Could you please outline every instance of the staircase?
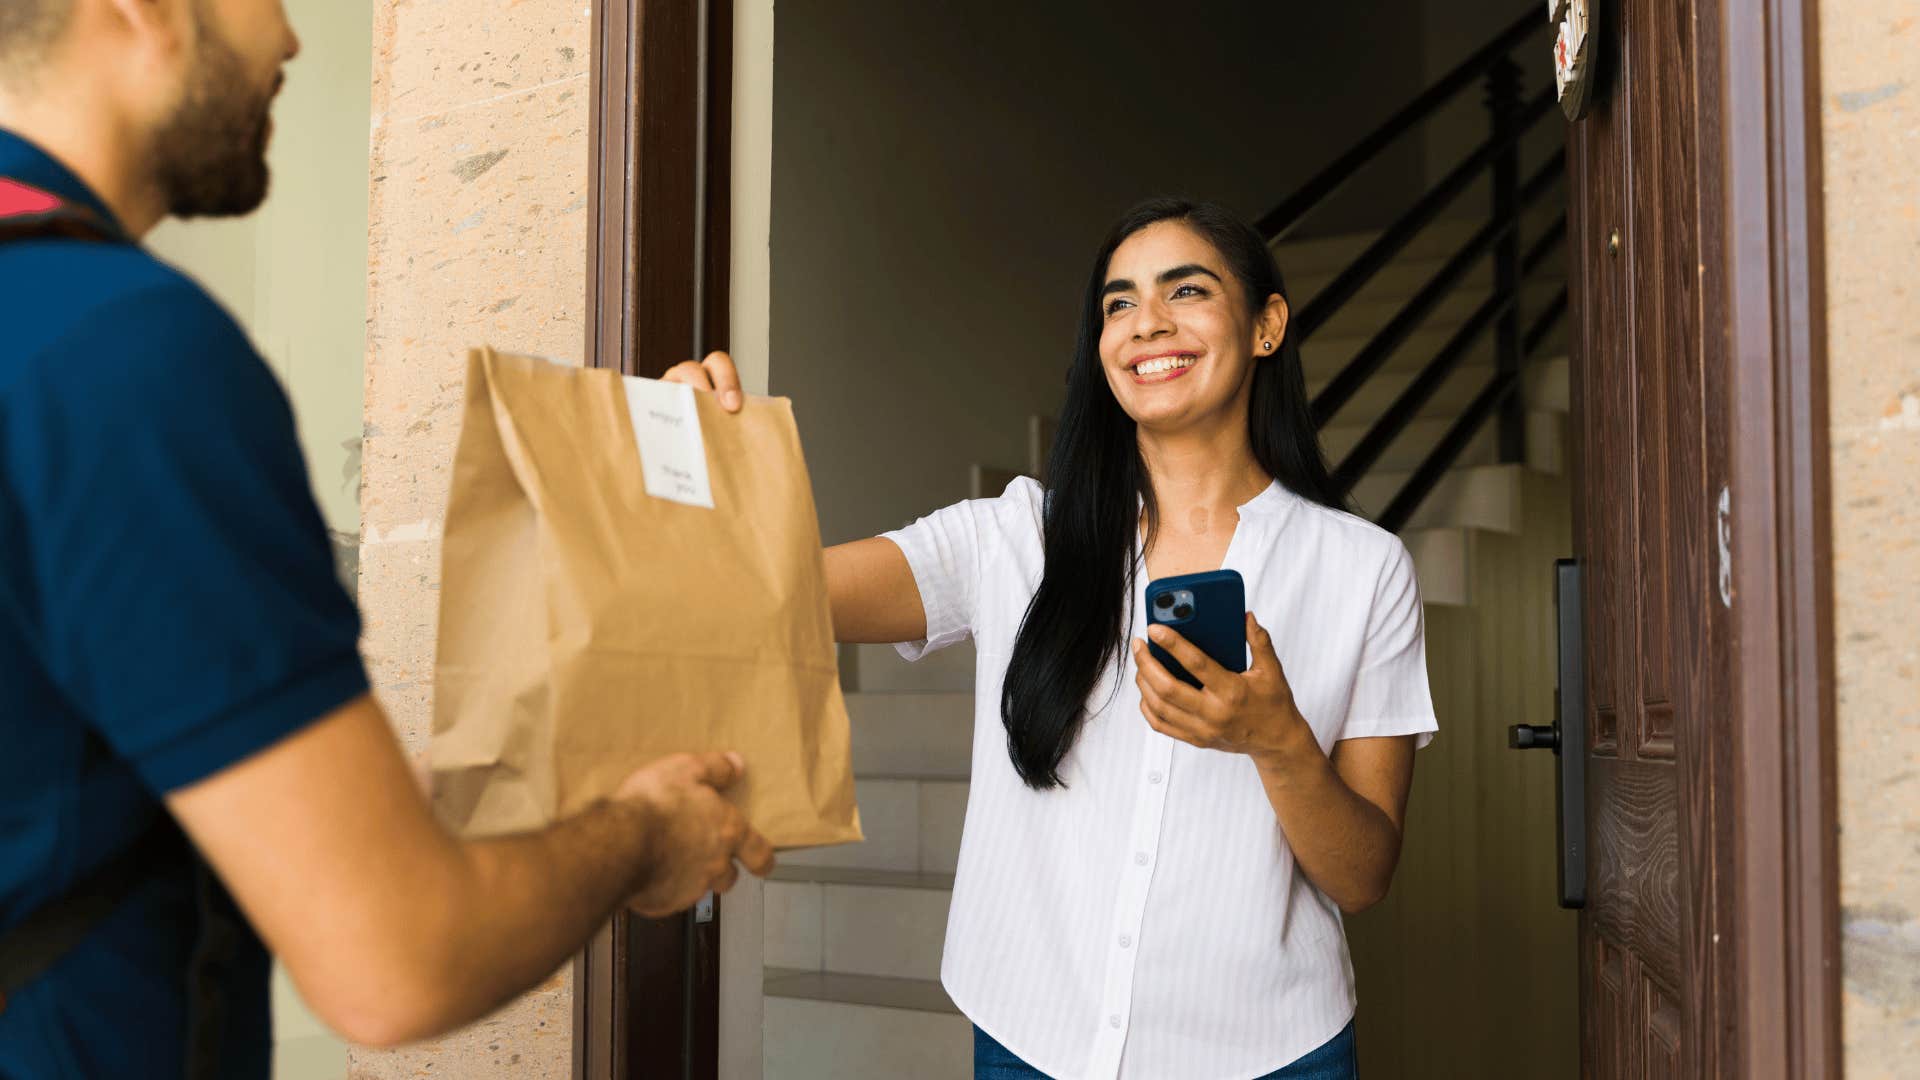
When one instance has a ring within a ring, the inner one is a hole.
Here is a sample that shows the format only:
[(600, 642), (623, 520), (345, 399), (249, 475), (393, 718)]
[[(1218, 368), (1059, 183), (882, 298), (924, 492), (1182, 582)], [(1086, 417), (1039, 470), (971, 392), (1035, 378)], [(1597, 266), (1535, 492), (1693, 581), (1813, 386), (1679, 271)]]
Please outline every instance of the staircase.
[[(1493, 642), (1537, 645), (1535, 602), (1513, 599), (1545, 566), (1517, 567), (1516, 551), (1545, 561), (1563, 531), (1569, 374), (1564, 339), (1565, 280), (1553, 255), (1566, 226), (1555, 191), (1562, 169), (1550, 87), (1523, 99), (1514, 51), (1541, 35), (1537, 10), (1525, 14), (1261, 219), (1287, 283), (1323, 446), (1357, 511), (1400, 534), (1413, 557), (1431, 624), (1429, 670), (1443, 715), (1497, 721), (1532, 692), (1487, 699), (1486, 655)], [(939, 987), (941, 950), (968, 791), (975, 688), (972, 649), (956, 646), (909, 666), (884, 645), (842, 649), (842, 678), (852, 718), (853, 762), (867, 839), (863, 844), (788, 855), (764, 889), (764, 1075), (770, 1080), (861, 1080), (910, 1076), (918, 1080), (964, 1080), (972, 1075), (971, 1028)], [(1384, 148), (1426, 122), (1444, 105), (1484, 85), (1491, 134), (1381, 232), (1297, 240), (1294, 229)], [(1451, 789), (1441, 785), (1415, 791), (1424, 844), (1402, 864), (1414, 920), (1446, 874), (1419, 862), (1447, 859)], [(1550, 831), (1550, 813), (1516, 813), (1497, 794), (1506, 759), (1469, 769), (1488, 733), (1468, 730), (1436, 764), (1478, 784), (1459, 800)], [(974, 494), (995, 495), (1019, 471), (1039, 476), (1050, 424), (1035, 416), (1025, 452), (1007, 448), (1022, 470), (975, 465)], [(1379, 964), (1375, 1016), (1394, 1017), (1393, 985), (1412, 978), (1374, 958), (1414, 956), (1383, 938), (1356, 942), (1357, 965)], [(1519, 159), (1537, 134), (1555, 145), (1522, 176)], [(1529, 665), (1494, 656), (1504, 675), (1522, 676)], [(1446, 936), (1423, 924), (1403, 942)], [(1484, 612), (1475, 608), (1477, 578), (1485, 587)]]
[[(868, 837), (862, 844), (787, 855), (765, 889), (765, 1059), (767, 1080), (813, 1080), (913, 1076), (918, 1080), (971, 1078), (971, 1028), (943, 993), (938, 980), (944, 929), (966, 804), (973, 728), (974, 653), (963, 644), (908, 665), (888, 646), (843, 646), (843, 682), (851, 715), (857, 793)], [(1473, 604), (1477, 536), (1519, 532), (1523, 495), (1556, 497), (1544, 480), (1560, 475), (1565, 457), (1568, 371), (1563, 349), (1522, 369), (1527, 438), (1525, 461), (1499, 464), (1491, 425), (1475, 437), (1400, 534), (1413, 553), (1426, 604), (1458, 607)], [(1317, 392), (1455, 248), (1469, 229), (1442, 223), (1433, 227), (1307, 343), (1302, 353), (1310, 392)], [(1379, 513), (1495, 369), (1489, 342), (1469, 355), (1352, 492), (1361, 512)], [(1492, 286), (1484, 273), (1464, 285), (1322, 431), (1329, 459), (1340, 460), (1460, 322), (1487, 296)], [(1355, 235), (1278, 245), (1275, 252), (1295, 296), (1308, 300), (1375, 237)], [(1535, 311), (1565, 283), (1545, 278), (1528, 286)], [(976, 485), (995, 492), (1012, 474), (978, 469)]]

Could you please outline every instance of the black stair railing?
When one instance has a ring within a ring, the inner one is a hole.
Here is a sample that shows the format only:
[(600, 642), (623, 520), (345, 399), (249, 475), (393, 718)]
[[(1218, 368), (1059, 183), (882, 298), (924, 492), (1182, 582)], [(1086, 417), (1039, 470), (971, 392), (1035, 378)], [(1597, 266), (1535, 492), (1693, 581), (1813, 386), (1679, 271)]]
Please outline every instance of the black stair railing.
[(1526, 13), (1404, 107), (1260, 220), (1259, 227), (1270, 243), (1282, 240), (1395, 141), (1420, 127), (1477, 83), (1484, 84), (1489, 136), (1424, 193), (1294, 315), (1293, 333), (1304, 343), (1327, 324), (1484, 174), (1492, 195), (1487, 219), (1342, 367), (1311, 402), (1315, 421), (1322, 428), (1384, 369), (1434, 311), (1459, 290), (1482, 259), (1492, 259), (1492, 291), (1431, 356), (1333, 471), (1336, 485), (1345, 497), (1487, 334), (1493, 335), (1494, 374), (1377, 517), (1379, 525), (1400, 531), (1486, 424), (1497, 420), (1500, 461), (1518, 461), (1524, 455), (1524, 405), (1519, 396), (1523, 368), (1567, 311), (1564, 292), (1548, 303), (1523, 332), (1523, 281), (1564, 242), (1565, 214), (1522, 252), (1521, 220), (1528, 209), (1559, 188), (1564, 174), (1564, 153), (1558, 151), (1523, 182), (1520, 178), (1521, 142), (1556, 111), (1551, 87), (1522, 100), (1520, 70), (1511, 55), (1549, 27), (1531, 4)]

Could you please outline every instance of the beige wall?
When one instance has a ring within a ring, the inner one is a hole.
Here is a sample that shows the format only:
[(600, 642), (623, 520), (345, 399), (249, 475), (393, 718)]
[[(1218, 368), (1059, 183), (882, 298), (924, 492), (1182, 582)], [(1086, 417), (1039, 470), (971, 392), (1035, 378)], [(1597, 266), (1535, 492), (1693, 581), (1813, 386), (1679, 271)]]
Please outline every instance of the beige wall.
[(359, 523), (359, 466), (361, 427), (361, 354), (365, 336), (367, 203), (365, 187), (373, 0), (288, 0), (288, 12), (303, 41), (303, 52), (288, 69), (288, 81), (275, 109), (277, 135), (268, 154), (273, 176), (270, 198), (260, 212), (243, 219), (162, 223), (148, 239), (150, 249), (199, 277), (247, 329), (292, 398), (317, 502), (347, 565), (351, 565)]
[[(1378, 19), (1351, 5), (1209, 4), (1203, 18), (1169, 18), (1165, 5), (1139, 0), (1062, 0), (1042, 5), (877, 4), (861, 0), (812, 0), (801, 19), (785, 9), (778, 25), (773, 134), (771, 388), (794, 398), (827, 543), (873, 534), (967, 495), (970, 464), (1025, 468), (1027, 416), (1052, 413), (1062, 389), (1089, 259), (1112, 218), (1139, 198), (1164, 191), (1214, 198), (1251, 217), (1264, 212), (1408, 98), (1422, 82), (1418, 20)], [(1420, 171), (1419, 146), (1406, 144), (1314, 223), (1333, 228), (1378, 218), (1380, 204), (1405, 199)]]
[[(481, 342), (578, 363), (583, 359), (589, 25), (587, 0), (398, 0), (378, 5), (374, 24), (372, 126), (370, 212), (361, 603), (366, 626), (363, 646), (376, 690), (409, 748), (422, 747), (429, 727), (442, 515), (464, 384), (464, 351)], [(567, 972), (560, 972), (525, 998), (462, 1033), (396, 1053), (352, 1052), (354, 1080), (395, 1080), (425, 1075), (563, 1080), (570, 1076), (571, 996)]]
[(1549, 755), (1516, 753), (1505, 744), (1508, 724), (1549, 722), (1555, 702), (1555, 613), (1550, 566), (1572, 553), (1570, 493), (1566, 477), (1530, 471), (1523, 474), (1516, 534), (1470, 530), (1471, 606), (1426, 606), (1427, 659), (1441, 735), (1419, 754), (1407, 812), (1405, 851), (1387, 900), (1347, 922), (1360, 1001), (1356, 1023), (1363, 1075), (1385, 1077), (1557, 1078), (1578, 1076), (1578, 946), (1576, 913), (1556, 907), (1555, 764)]
[(1823, 0), (1820, 6), (1831, 446), (1845, 1036), (1847, 1073), (1856, 1080), (1912, 1075), (1920, 1056), (1920, 770), (1920, 635), (1914, 628), (1920, 597), (1920, 263), (1920, 67), (1920, 10), (1909, 0)]
[[(162, 223), (148, 238), (148, 248), (200, 280), (242, 323), (286, 388), (294, 410), (314, 492), (348, 575), (357, 556), (362, 363), (365, 315), (367, 118), (369, 100), (372, 0), (289, 0), (288, 12), (303, 40), (303, 53), (289, 68), (286, 86), (274, 109), (277, 132), (269, 156), (273, 177), (269, 200), (258, 213), (241, 219)], [(276, 968), (272, 987), (276, 1080), (338, 1080), (346, 1071), (347, 1048), (307, 1010), (282, 969)]]

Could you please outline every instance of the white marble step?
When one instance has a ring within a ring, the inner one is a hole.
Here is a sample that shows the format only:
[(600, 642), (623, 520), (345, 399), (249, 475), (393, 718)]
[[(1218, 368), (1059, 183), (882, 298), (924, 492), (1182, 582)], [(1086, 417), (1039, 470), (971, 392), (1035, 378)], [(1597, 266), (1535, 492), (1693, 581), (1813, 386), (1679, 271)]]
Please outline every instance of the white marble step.
[(975, 649), (969, 640), (950, 646), (912, 662), (903, 659), (892, 645), (852, 644), (839, 646), (842, 685), (845, 689), (872, 692), (969, 692), (974, 690)]
[(915, 1080), (969, 1080), (973, 1076), (971, 1024), (955, 1010), (937, 982), (769, 970), (765, 984), (763, 1055), (765, 1080), (874, 1080), (909, 1077)]
[(781, 865), (788, 867), (815, 867), (952, 874), (955, 870), (969, 787), (965, 780), (862, 776), (856, 780), (856, 794), (867, 839), (862, 843), (806, 849), (782, 854)]
[(765, 884), (764, 962), (773, 967), (903, 979), (938, 979), (953, 875), (788, 866), (779, 867)]
[(852, 761), (856, 776), (906, 776), (933, 779), (965, 779), (969, 776), (973, 737), (973, 694), (969, 692), (854, 692), (845, 694), (851, 723)]
[[(1493, 464), (1454, 469), (1443, 476), (1409, 521), (1407, 529), (1458, 527), (1478, 528), (1507, 533), (1518, 532), (1521, 520), (1521, 474), (1526, 466), (1518, 464)], [(1413, 473), (1404, 470), (1376, 471), (1362, 479), (1351, 494), (1357, 510), (1370, 517), (1378, 516), (1399, 494)]]
[[(1418, 376), (1417, 370), (1385, 370), (1370, 378), (1332, 419), (1338, 424), (1351, 424), (1378, 419)], [(1415, 415), (1422, 416), (1457, 416), (1489, 383), (1496, 369), (1490, 361), (1461, 365), (1440, 387)], [(1568, 360), (1564, 355), (1533, 361), (1523, 372), (1523, 392), (1528, 408), (1568, 412), (1567, 396)], [(1330, 376), (1308, 380), (1309, 398), (1317, 396), (1331, 380)]]
[(1411, 529), (1401, 534), (1412, 558), (1423, 601), (1427, 605), (1464, 606), (1471, 603), (1471, 529), (1451, 528)]
[[(1284, 271), (1292, 269), (1304, 274), (1337, 271), (1349, 265), (1381, 235), (1379, 229), (1333, 235), (1286, 239), (1273, 246), (1275, 256)], [(1456, 250), (1483, 222), (1444, 220), (1435, 222), (1415, 235), (1401, 252), (1399, 261), (1442, 258)]]
[[(1456, 420), (1451, 416), (1430, 416), (1413, 419), (1386, 448), (1369, 471), (1413, 470), (1421, 464)], [(1361, 422), (1330, 425), (1321, 431), (1322, 444), (1330, 467), (1337, 467), (1369, 431), (1369, 424)], [(1481, 427), (1453, 464), (1455, 468), (1497, 463), (1497, 432), (1493, 423)]]

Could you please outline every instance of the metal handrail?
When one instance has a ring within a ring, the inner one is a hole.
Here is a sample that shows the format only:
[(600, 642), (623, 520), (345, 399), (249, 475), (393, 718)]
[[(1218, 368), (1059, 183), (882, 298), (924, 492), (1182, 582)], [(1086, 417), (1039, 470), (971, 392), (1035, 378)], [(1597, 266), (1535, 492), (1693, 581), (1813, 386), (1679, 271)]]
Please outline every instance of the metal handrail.
[[(1492, 415), (1520, 385), (1519, 372), (1497, 372), (1410, 477), (1375, 523), (1391, 532), (1400, 531)], [(1524, 352), (1529, 356), (1567, 310), (1567, 298), (1563, 293), (1552, 302), (1527, 332)]]
[(1513, 307), (1516, 301), (1515, 293), (1508, 291), (1493, 294), (1450, 336), (1447, 342), (1421, 372), (1401, 393), (1334, 470), (1333, 479), (1337, 490), (1344, 496), (1399, 435), (1451, 374), (1480, 336), (1493, 326), (1494, 321)]
[(1437, 183), (1357, 257), (1352, 264), (1305, 305), (1296, 318), (1297, 329), (1303, 340), (1327, 321), (1336, 310), (1350, 300), (1424, 228), (1491, 166), (1500, 154), (1511, 149), (1533, 124), (1547, 114), (1555, 105), (1554, 91), (1547, 88), (1534, 97), (1520, 113), (1520, 122), (1504, 135), (1491, 137)]
[(1500, 220), (1491, 221), (1476, 232), (1323, 388), (1310, 405), (1317, 424), (1324, 427), (1444, 298), (1448, 296), (1468, 271), (1495, 243), (1517, 227), (1522, 211), (1552, 187), (1564, 165), (1564, 152), (1559, 152), (1524, 183), (1513, 211)]
[(1315, 424), (1321, 428), (1375, 376), (1483, 257), (1493, 259), (1493, 290), (1455, 330), (1334, 469), (1332, 480), (1343, 496), (1373, 467), (1489, 330), (1494, 333), (1495, 374), (1415, 470), (1379, 518), (1380, 525), (1398, 532), (1498, 409), (1501, 461), (1516, 461), (1524, 452), (1524, 418), (1513, 396), (1522, 383), (1521, 367), (1568, 310), (1564, 294), (1550, 304), (1523, 335), (1520, 324), (1524, 278), (1564, 244), (1565, 215), (1522, 253), (1519, 246), (1520, 218), (1564, 173), (1565, 153), (1557, 153), (1522, 184), (1517, 174), (1520, 141), (1554, 109), (1555, 95), (1549, 87), (1522, 103), (1512, 51), (1546, 25), (1531, 6), (1527, 12), (1325, 168), (1258, 222), (1269, 244), (1279, 241), (1390, 145), (1484, 76), (1491, 119), (1490, 136), (1426, 191), (1294, 315), (1288, 336), (1303, 342), (1323, 327), (1453, 202), (1486, 173), (1491, 175), (1492, 211), (1488, 219), (1339, 370), (1310, 404)]
[(1272, 243), (1284, 238), (1321, 203), (1345, 185), (1358, 172), (1390, 144), (1429, 117), (1504, 58), (1522, 42), (1548, 26), (1534, 6), (1528, 12), (1410, 102), (1257, 222), (1257, 228)]

